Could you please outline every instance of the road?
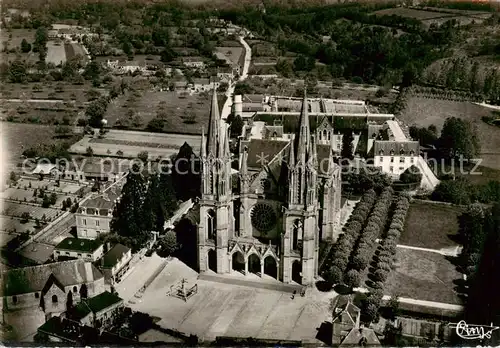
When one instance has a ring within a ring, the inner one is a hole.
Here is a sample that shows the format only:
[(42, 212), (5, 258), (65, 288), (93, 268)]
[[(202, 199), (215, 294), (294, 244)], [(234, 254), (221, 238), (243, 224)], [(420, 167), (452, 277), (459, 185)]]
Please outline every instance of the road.
[[(240, 43), (244, 46), (245, 50), (245, 59), (243, 69), (238, 81), (244, 81), (248, 77), (248, 73), (251, 61), (251, 49), (249, 45), (245, 41), (243, 36), (239, 36)], [(227, 98), (222, 109), (221, 115), (221, 119), (224, 120), (228, 117), (231, 112), (232, 102), (235, 87), (236, 83), (232, 82), (228, 88), (225, 94)]]

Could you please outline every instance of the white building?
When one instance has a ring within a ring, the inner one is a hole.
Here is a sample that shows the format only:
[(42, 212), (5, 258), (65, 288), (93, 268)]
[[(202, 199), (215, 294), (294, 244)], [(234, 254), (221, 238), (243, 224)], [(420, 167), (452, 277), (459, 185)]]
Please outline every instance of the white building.
[(412, 141), (405, 136), (398, 123), (395, 121), (390, 120), (385, 122), (381, 132), (383, 135), (383, 140), (375, 140), (373, 144), (374, 165), (382, 169), (382, 171), (390, 175), (394, 178), (398, 178), (404, 171), (413, 165), (417, 165), (420, 150), (418, 141)]
[(53, 252), (54, 259), (57, 261), (60, 257), (76, 258), (85, 260), (86, 261), (94, 262), (98, 260), (103, 254), (103, 243), (97, 240), (83, 239), (68, 237), (59, 243), (55, 248)]
[(107, 283), (113, 284), (120, 281), (121, 276), (128, 270), (128, 266), (130, 261), (132, 257), (131, 249), (121, 244), (116, 244), (101, 258), (99, 268), (104, 275), (105, 279)]

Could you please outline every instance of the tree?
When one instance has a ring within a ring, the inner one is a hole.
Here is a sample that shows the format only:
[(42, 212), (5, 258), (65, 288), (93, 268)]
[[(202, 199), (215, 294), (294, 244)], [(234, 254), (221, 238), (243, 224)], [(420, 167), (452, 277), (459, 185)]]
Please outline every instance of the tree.
[(9, 78), (12, 83), (21, 83), (25, 81), (27, 77), (27, 69), (26, 64), (22, 61), (17, 59), (11, 63), (9, 67)]
[(148, 232), (144, 230), (143, 205), (146, 192), (146, 185), (139, 166), (135, 163), (127, 175), (126, 183), (123, 187), (121, 196), (119, 201), (116, 205), (113, 213), (113, 217), (111, 223), (111, 230), (124, 237), (134, 238), (138, 245), (144, 244), (148, 237)]
[(353, 143), (352, 143), (354, 139), (352, 129), (350, 129), (344, 133), (342, 139), (341, 157), (343, 158), (352, 159), (353, 157)]
[(147, 163), (148, 161), (149, 155), (147, 151), (141, 151), (137, 156), (143, 163)]
[(184, 201), (190, 198), (199, 197), (200, 193), (201, 180), (200, 173), (200, 161), (195, 155), (191, 147), (185, 142), (181, 147), (174, 161), (174, 166), (172, 172), (172, 178), (178, 200)]
[(55, 204), (57, 200), (57, 196), (56, 193), (51, 193), (50, 198), (50, 204), (53, 205)]
[(89, 146), (86, 150), (86, 155), (90, 157), (92, 157), (94, 153), (93, 148)]
[(29, 44), (25, 38), (24, 38), (21, 43), (21, 50), (23, 53), (27, 53), (31, 51), (31, 44)]
[(237, 137), (241, 135), (244, 125), (244, 123), (240, 115), (237, 115), (231, 120), (230, 125), (231, 137)]
[(179, 248), (177, 241), (176, 233), (175, 232), (171, 230), (166, 233), (164, 237), (160, 239), (160, 244), (162, 248), (162, 252), (164, 252), (169, 256), (175, 253)]
[(477, 134), (477, 130), (473, 124), (467, 121), (454, 117), (446, 119), (438, 142), (439, 148), (444, 156), (450, 158), (455, 158), (461, 156), (466, 159), (469, 160), (475, 157), (480, 151), (480, 147)]
[(359, 286), (361, 279), (360, 273), (356, 270), (353, 269), (348, 271), (344, 278), (344, 283), (348, 286), (352, 288)]
[(73, 306), (73, 298), (72, 291), (69, 291), (67, 296), (66, 305), (66, 310), (70, 310)]
[(68, 137), (72, 134), (72, 130), (71, 127), (62, 125), (57, 125), (55, 131), (56, 134), (60, 137)]
[(163, 119), (157, 118), (153, 118), (148, 124), (146, 128), (148, 130), (152, 132), (162, 132), (164, 128), (165, 125), (165, 121)]
[(88, 298), (88, 292), (87, 285), (85, 284), (83, 284), (80, 288), (79, 294), (80, 292), (80, 297), (81, 299), (85, 299)]
[(412, 166), (405, 170), (400, 176), (400, 181), (407, 184), (414, 183), (420, 183), (422, 179), (422, 174), (419, 169), (419, 168), (414, 165), (412, 165)]
[(86, 115), (89, 119), (89, 125), (92, 127), (98, 128), (102, 127), (102, 120), (107, 109), (108, 104), (108, 100), (106, 97), (102, 97), (89, 103), (85, 112)]
[(49, 196), (45, 194), (43, 196), (42, 206), (43, 208), (47, 208), (51, 205), (51, 201)]

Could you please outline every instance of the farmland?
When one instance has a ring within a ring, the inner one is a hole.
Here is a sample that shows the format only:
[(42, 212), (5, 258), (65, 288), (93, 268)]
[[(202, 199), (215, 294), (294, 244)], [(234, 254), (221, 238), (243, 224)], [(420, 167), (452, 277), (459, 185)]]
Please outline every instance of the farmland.
[(486, 19), (490, 17), (492, 13), (476, 11), (467, 11), (447, 9), (427, 8), (423, 8), (419, 9), (398, 7), (399, 8), (392, 8), (373, 12), (378, 15), (397, 15), (403, 17), (416, 19), (421, 21), (424, 25), (429, 26), (432, 24), (440, 25), (450, 20), (455, 20), (462, 25), (466, 25), (472, 23), (481, 23)]
[[(156, 117), (159, 110), (166, 116), (164, 120), (165, 124), (163, 131), (175, 133), (194, 134), (200, 134), (202, 126), (208, 127), (208, 122), (211, 99), (209, 93), (202, 93), (190, 96), (186, 94), (179, 94), (175, 92), (164, 92), (147, 90), (145, 91), (130, 91), (114, 100), (109, 106), (105, 117), (108, 121), (108, 125), (113, 126), (118, 126), (117, 122), (122, 123), (130, 123), (130, 119), (134, 119), (135, 125), (130, 125), (130, 129), (144, 129), (150, 121)], [(223, 95), (219, 95), (219, 104), (221, 109), (225, 98)]]
[(500, 128), (485, 123), (480, 119), (484, 116), (491, 116), (491, 109), (468, 102), (453, 101), (437, 99), (425, 98), (417, 96), (408, 96), (405, 109), (400, 116), (401, 120), (410, 125), (417, 125), (423, 127), (427, 127), (432, 124), (436, 125), (438, 129), (442, 128), (446, 118), (455, 117), (472, 121), (476, 124), (481, 144), (481, 157), (483, 160), (482, 165), (488, 167), (496, 169), (500, 169)]
[(199, 151), (200, 137), (197, 135), (188, 135), (168, 134), (118, 130), (111, 130), (101, 139), (86, 136), (70, 148), (71, 153), (86, 154), (86, 149), (90, 146), (93, 150), (94, 154), (100, 156), (119, 156), (116, 152), (122, 151), (121, 157), (130, 158), (134, 158), (142, 151), (147, 151), (152, 158), (156, 158), (160, 156), (164, 158), (177, 153), (180, 147), (186, 142), (192, 147), (195, 152)]

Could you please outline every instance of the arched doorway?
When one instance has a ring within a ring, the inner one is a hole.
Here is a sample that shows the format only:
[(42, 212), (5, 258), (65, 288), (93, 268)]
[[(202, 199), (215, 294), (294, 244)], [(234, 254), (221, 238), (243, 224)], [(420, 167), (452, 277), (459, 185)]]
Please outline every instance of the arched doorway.
[(216, 252), (214, 249), (210, 249), (208, 252), (208, 257), (207, 255), (208, 263), (208, 269), (214, 272), (217, 272), (217, 259)]
[(292, 262), (292, 280), (297, 283), (300, 284), (301, 284), (302, 280), (301, 271), (302, 273), (302, 266), (300, 261), (296, 260)]
[(260, 260), (259, 257), (255, 254), (251, 254), (248, 258), (248, 270), (250, 273), (259, 274), (260, 274), (261, 270)]
[(232, 255), (232, 270), (244, 273), (245, 267), (245, 261), (244, 256), (241, 252), (237, 251)]
[(278, 270), (277, 264), (275, 259), (271, 256), (267, 256), (264, 260), (264, 274), (268, 275), (276, 279), (277, 278)]

